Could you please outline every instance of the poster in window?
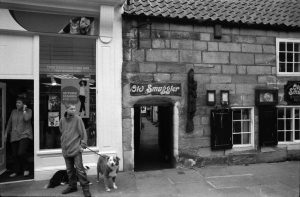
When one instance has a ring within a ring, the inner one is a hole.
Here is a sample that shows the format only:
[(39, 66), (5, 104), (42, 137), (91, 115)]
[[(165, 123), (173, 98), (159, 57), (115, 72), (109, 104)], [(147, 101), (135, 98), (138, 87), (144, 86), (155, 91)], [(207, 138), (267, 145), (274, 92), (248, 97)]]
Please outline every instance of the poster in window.
[(48, 110), (51, 111), (59, 111), (60, 109), (60, 99), (58, 95), (51, 95), (50, 93), (48, 101)]
[(66, 111), (66, 107), (68, 104), (72, 104), (76, 106), (76, 114), (82, 117), (83, 118), (89, 118), (89, 109), (90, 105), (89, 100), (89, 80), (85, 79), (86, 80), (78, 79), (62, 79), (61, 82), (61, 97), (62, 95), (61, 101), (62, 99), (61, 109), (62, 115)]
[(48, 112), (48, 126), (51, 127), (58, 127), (59, 125), (59, 112)]

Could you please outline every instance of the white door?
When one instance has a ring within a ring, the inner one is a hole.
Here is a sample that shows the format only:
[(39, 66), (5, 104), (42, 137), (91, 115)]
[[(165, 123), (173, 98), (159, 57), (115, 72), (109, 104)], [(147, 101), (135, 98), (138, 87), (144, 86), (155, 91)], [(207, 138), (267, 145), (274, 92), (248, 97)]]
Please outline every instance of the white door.
[(0, 83), (0, 175), (4, 172), (6, 171), (6, 146), (4, 136), (5, 129), (6, 113), (6, 84), (4, 83)]

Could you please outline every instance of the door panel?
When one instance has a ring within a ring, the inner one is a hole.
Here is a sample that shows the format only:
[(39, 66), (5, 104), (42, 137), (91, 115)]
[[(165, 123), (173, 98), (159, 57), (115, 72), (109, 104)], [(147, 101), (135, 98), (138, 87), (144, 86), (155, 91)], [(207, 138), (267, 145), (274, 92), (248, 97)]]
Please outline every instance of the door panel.
[(6, 84), (2, 83), (0, 83), (0, 174), (1, 174), (6, 171), (6, 146), (4, 136), (5, 129), (6, 111)]

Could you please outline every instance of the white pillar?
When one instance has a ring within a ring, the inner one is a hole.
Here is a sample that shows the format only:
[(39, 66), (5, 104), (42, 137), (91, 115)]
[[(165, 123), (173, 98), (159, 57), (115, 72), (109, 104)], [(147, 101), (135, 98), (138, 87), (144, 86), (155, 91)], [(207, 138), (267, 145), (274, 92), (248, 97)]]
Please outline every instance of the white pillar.
[[(121, 77), (122, 65), (122, 38), (121, 8), (115, 8), (112, 6), (100, 6), (100, 20), (99, 30), (100, 36), (97, 41), (96, 50), (96, 54), (97, 100), (97, 145), (99, 148), (100, 153), (109, 154), (116, 154), (123, 160), (122, 143), (122, 107), (121, 103), (122, 93)], [(123, 161), (121, 163), (120, 168), (123, 169)]]

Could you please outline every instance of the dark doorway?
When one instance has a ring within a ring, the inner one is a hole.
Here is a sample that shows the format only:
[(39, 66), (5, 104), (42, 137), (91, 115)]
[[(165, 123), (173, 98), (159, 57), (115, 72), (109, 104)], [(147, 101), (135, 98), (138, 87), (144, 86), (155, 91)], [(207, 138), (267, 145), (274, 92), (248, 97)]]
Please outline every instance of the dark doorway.
[[(33, 95), (34, 97), (33, 90), (33, 80), (0, 80), (0, 84), (5, 87), (5, 97), (0, 98), (5, 104), (5, 120), (1, 123), (4, 124), (4, 131), (2, 128), (1, 133), (2, 135), (1, 140), (6, 140), (3, 138), (3, 134), (6, 127), (12, 111), (16, 108), (16, 98), (20, 97), (24, 98), (24, 102), (26, 102), (27, 108), (31, 109), (32, 113), (32, 117), (30, 121), (33, 129), (33, 125), (34, 115), (33, 111), (34, 105), (33, 100), (34, 102)], [(6, 142), (2, 148), (5, 152), (4, 156), (5, 160), (5, 165), (4, 170), (1, 171), (0, 178), (0, 183), (6, 182), (10, 182), (30, 179), (34, 179), (34, 145), (33, 140), (29, 140), (29, 144), (26, 151), (27, 152), (26, 156), (29, 167), (29, 175), (24, 176), (22, 169), (14, 178), (9, 176), (14, 172), (12, 168), (16, 167), (14, 160), (12, 156), (12, 144), (10, 141), (10, 135), (8, 135)]]
[(134, 136), (135, 158), (135, 171), (158, 170), (160, 169), (173, 168), (173, 111), (172, 106), (142, 106), (135, 106), (134, 111)]

